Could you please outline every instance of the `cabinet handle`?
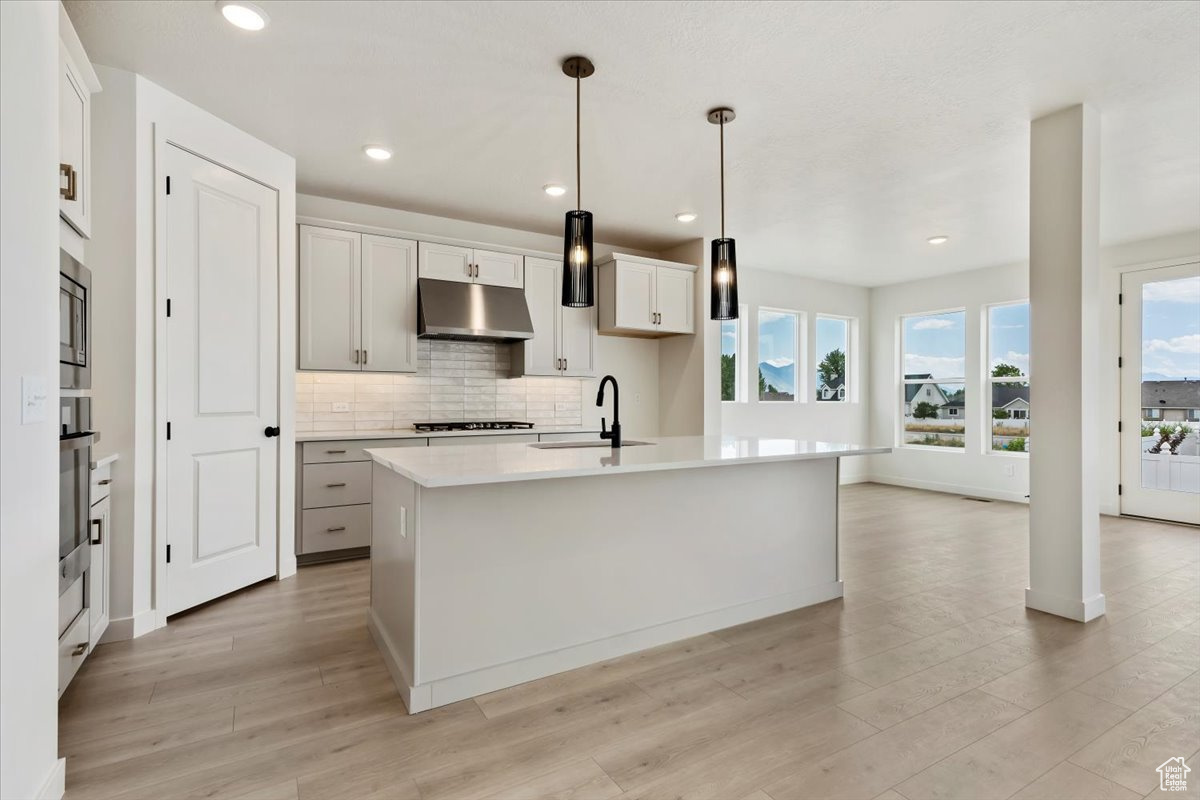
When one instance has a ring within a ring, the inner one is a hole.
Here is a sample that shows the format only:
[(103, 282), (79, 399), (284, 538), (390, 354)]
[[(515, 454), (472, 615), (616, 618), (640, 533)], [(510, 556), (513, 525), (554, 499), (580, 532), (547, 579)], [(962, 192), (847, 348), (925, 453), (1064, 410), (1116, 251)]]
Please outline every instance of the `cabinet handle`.
[(345, 454), (347, 451), (344, 449), (337, 450), (326, 450), (326, 454)]
[(565, 372), (568, 368), (569, 360), (565, 358), (563, 360), (563, 369)]
[(103, 518), (90, 520), (90, 524), (97, 528), (96, 538), (90, 540), (90, 544), (95, 545), (99, 545), (103, 543)]
[(359, 350), (354, 348), (352, 359), (355, 364), (359, 364)]
[(330, 483), (326, 484), (326, 488), (342, 488), (348, 485), (344, 482), (339, 482), (337, 483)]
[(363, 348), (362, 353), (362, 362), (364, 365), (368, 363), (368, 350)]
[(335, 527), (330, 527), (326, 529), (326, 532), (331, 533), (342, 532), (346, 530), (346, 526), (339, 526)]
[(76, 645), (71, 654), (72, 657), (78, 657), (83, 655), (87, 652), (88, 646), (88, 642), (84, 642)]
[(112, 479), (103, 479), (98, 481), (97, 480), (97, 485), (101, 486), (108, 485), (112, 483)]
[[(59, 167), (60, 173), (60, 196), (66, 200), (73, 201), (77, 199), (77, 173), (71, 164), (64, 163), (60, 163)], [(62, 178), (67, 178), (67, 186), (62, 186)]]

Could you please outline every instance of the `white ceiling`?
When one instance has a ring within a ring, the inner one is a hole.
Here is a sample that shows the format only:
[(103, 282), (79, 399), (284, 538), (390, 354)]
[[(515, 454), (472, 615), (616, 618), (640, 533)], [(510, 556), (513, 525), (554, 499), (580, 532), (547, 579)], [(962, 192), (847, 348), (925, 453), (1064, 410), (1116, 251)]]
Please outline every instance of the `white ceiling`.
[[(1200, 227), (1200, 2), (792, 3), (433, 2), (429, 3), (258, 1), (272, 18), (267, 30), (253, 35), (227, 25), (212, 2), (67, 1), (68, 10), (93, 61), (135, 71), (296, 157), (300, 191), (543, 232), (557, 233), (574, 196), (574, 85), (559, 72), (561, 58), (579, 52), (594, 60), (598, 72), (584, 82), (583, 205), (595, 214), (597, 239), (656, 251), (688, 238), (715, 235), (717, 223), (717, 130), (704, 120), (709, 107), (729, 103), (739, 115), (727, 131), (727, 232), (737, 238), (740, 263), (870, 286), (1023, 259), (1027, 254), (1028, 120), (1082, 100), (1102, 113), (1102, 236), (1108, 244)], [(367, 161), (360, 149), (367, 142), (391, 145), (397, 155), (385, 165)], [(566, 197), (551, 200), (540, 189), (548, 181), (571, 187)], [(697, 210), (700, 220), (685, 227), (672, 218), (680, 210)], [(951, 242), (932, 248), (925, 238), (945, 233)]]

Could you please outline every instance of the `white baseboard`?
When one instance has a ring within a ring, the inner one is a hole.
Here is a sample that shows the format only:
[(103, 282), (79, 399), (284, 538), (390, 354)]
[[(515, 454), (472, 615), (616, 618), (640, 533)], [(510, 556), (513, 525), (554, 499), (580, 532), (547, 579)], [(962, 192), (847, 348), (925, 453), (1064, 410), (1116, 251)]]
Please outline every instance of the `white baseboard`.
[(137, 638), (158, 628), (156, 613), (152, 610), (146, 610), (130, 617), (112, 618), (109, 622), (108, 627), (101, 639), (101, 643), (126, 640)]
[(1087, 599), (1077, 599), (1027, 588), (1025, 594), (1025, 607), (1081, 622), (1088, 622), (1105, 614), (1105, 597), (1101, 592)]
[(368, 625), (406, 706), (411, 714), (620, 656), (838, 598), (844, 595), (841, 580), (705, 613), (469, 672), (429, 682), (420, 686), (412, 686), (392, 643), (373, 612), (369, 614)]
[(61, 800), (65, 793), (66, 758), (59, 758), (43, 783), (36, 796), (36, 800)]
[(1005, 491), (988, 488), (912, 479), (904, 477), (880, 475), (869, 475), (862, 478), (862, 482), (869, 482), (890, 485), (975, 497), (1028, 504), (1028, 499), (1022, 491)]

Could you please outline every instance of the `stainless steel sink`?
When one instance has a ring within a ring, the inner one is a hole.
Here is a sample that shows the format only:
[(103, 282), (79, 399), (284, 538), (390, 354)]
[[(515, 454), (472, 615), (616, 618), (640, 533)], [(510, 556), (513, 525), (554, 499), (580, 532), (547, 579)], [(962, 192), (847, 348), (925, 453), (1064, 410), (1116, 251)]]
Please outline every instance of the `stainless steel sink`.
[[(538, 449), (561, 449), (584, 448), (611, 447), (611, 442), (604, 440), (598, 441), (574, 441), (552, 442), (531, 443), (527, 446)], [(623, 447), (653, 445), (657, 443), (632, 440), (627, 440), (622, 442)]]

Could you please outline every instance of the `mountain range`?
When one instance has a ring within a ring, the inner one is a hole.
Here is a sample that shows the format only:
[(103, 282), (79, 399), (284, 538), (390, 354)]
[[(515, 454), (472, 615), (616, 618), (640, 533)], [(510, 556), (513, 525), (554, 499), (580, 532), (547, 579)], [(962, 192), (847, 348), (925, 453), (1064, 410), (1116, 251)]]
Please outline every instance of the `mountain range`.
[(791, 394), (795, 394), (795, 366), (793, 362), (779, 367), (768, 362), (759, 362), (759, 371), (765, 381), (779, 392)]

